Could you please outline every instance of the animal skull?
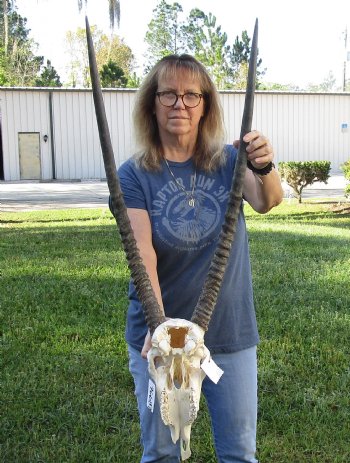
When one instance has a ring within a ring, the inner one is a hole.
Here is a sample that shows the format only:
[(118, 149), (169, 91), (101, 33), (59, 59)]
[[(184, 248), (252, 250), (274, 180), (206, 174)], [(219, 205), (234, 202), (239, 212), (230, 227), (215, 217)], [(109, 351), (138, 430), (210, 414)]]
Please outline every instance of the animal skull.
[(189, 321), (181, 319), (172, 319), (162, 323), (156, 329), (152, 337), (152, 347), (148, 354), (149, 373), (156, 385), (157, 396), (160, 406), (160, 411), (163, 422), (170, 427), (172, 440), (175, 444), (180, 438), (182, 460), (187, 460), (191, 456), (190, 445), (190, 436), (192, 423), (196, 419), (200, 401), (201, 387), (205, 374), (201, 367), (202, 360), (210, 355), (204, 344), (204, 330), (197, 325)]

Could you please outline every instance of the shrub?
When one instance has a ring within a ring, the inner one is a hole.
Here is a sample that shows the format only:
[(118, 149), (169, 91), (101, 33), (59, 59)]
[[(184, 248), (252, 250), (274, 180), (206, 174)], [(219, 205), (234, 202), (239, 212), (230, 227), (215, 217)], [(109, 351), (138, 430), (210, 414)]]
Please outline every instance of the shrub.
[[(341, 169), (343, 170), (346, 181), (347, 180), (350, 182), (350, 159), (347, 161), (342, 165), (341, 164)], [(345, 188), (345, 195), (346, 197), (350, 197), (350, 183), (349, 183), (348, 183)]]
[(345, 178), (350, 181), (350, 159), (340, 166), (344, 173)]
[(329, 174), (330, 170), (331, 162), (327, 161), (309, 161), (305, 162), (279, 162), (279, 172), (281, 176), (293, 190), (300, 204), (302, 201), (302, 192), (305, 187), (312, 184), (317, 181), (326, 183), (330, 176)]

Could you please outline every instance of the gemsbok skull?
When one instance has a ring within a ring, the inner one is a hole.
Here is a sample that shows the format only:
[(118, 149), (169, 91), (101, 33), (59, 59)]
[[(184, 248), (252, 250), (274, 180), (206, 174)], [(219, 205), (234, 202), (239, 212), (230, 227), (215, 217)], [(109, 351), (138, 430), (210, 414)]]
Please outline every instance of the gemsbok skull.
[[(152, 347), (148, 354), (149, 372), (155, 383), (163, 422), (169, 426), (174, 443), (180, 439), (182, 461), (190, 457), (190, 438), (191, 426), (198, 413), (202, 381), (208, 371), (207, 366), (210, 362), (210, 354), (204, 343), (204, 335), (207, 330), (216, 302), (235, 234), (239, 209), (242, 199), (243, 181), (247, 164), (246, 144), (243, 140), (244, 135), (251, 130), (253, 111), (257, 54), (258, 19), (256, 20), (250, 57), (245, 102), (240, 137), (240, 143), (224, 222), (217, 247), (204, 285), (190, 321), (179, 319), (166, 320), (165, 314), (158, 303), (138, 250), (124, 203), (117, 172), (105, 110), (89, 24), (86, 17), (86, 29), (90, 69), (96, 116), (108, 187), (110, 194), (112, 212), (116, 220), (131, 274), (139, 299), (143, 307), (146, 322), (152, 336)], [(211, 378), (216, 382), (221, 372)]]

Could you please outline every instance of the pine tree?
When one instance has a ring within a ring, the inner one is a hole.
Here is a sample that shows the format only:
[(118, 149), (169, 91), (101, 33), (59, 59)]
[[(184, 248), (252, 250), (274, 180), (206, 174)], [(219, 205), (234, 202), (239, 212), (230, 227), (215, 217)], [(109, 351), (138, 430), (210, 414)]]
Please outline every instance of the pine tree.
[(163, 57), (170, 54), (177, 54), (183, 52), (183, 40), (181, 28), (181, 24), (179, 22), (179, 14), (183, 11), (181, 5), (178, 3), (168, 4), (165, 0), (161, 0), (158, 6), (153, 11), (154, 17), (150, 22), (148, 26), (148, 30), (146, 34), (145, 41), (148, 45), (147, 58), (148, 63), (146, 67), (146, 72), (159, 60)]
[(43, 69), (40, 75), (36, 80), (35, 82), (35, 86), (40, 87), (61, 87), (62, 83), (60, 82), (60, 78), (55, 69), (51, 64), (51, 60), (47, 60), (47, 64), (46, 65)]
[(125, 77), (123, 69), (114, 62), (110, 60), (108, 63), (103, 65), (100, 74), (101, 81), (102, 87), (107, 88), (115, 88), (126, 87), (128, 79)]

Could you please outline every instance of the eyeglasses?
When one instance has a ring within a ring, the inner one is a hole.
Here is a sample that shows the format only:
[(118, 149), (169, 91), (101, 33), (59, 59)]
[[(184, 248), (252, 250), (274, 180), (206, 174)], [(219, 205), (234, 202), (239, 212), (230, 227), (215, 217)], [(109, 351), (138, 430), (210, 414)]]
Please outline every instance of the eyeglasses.
[(171, 91), (165, 91), (161, 92), (155, 92), (161, 104), (166, 107), (171, 107), (177, 103), (179, 96), (186, 108), (192, 108), (197, 107), (200, 103), (203, 95), (199, 93), (188, 92), (184, 94), (177, 94)]

